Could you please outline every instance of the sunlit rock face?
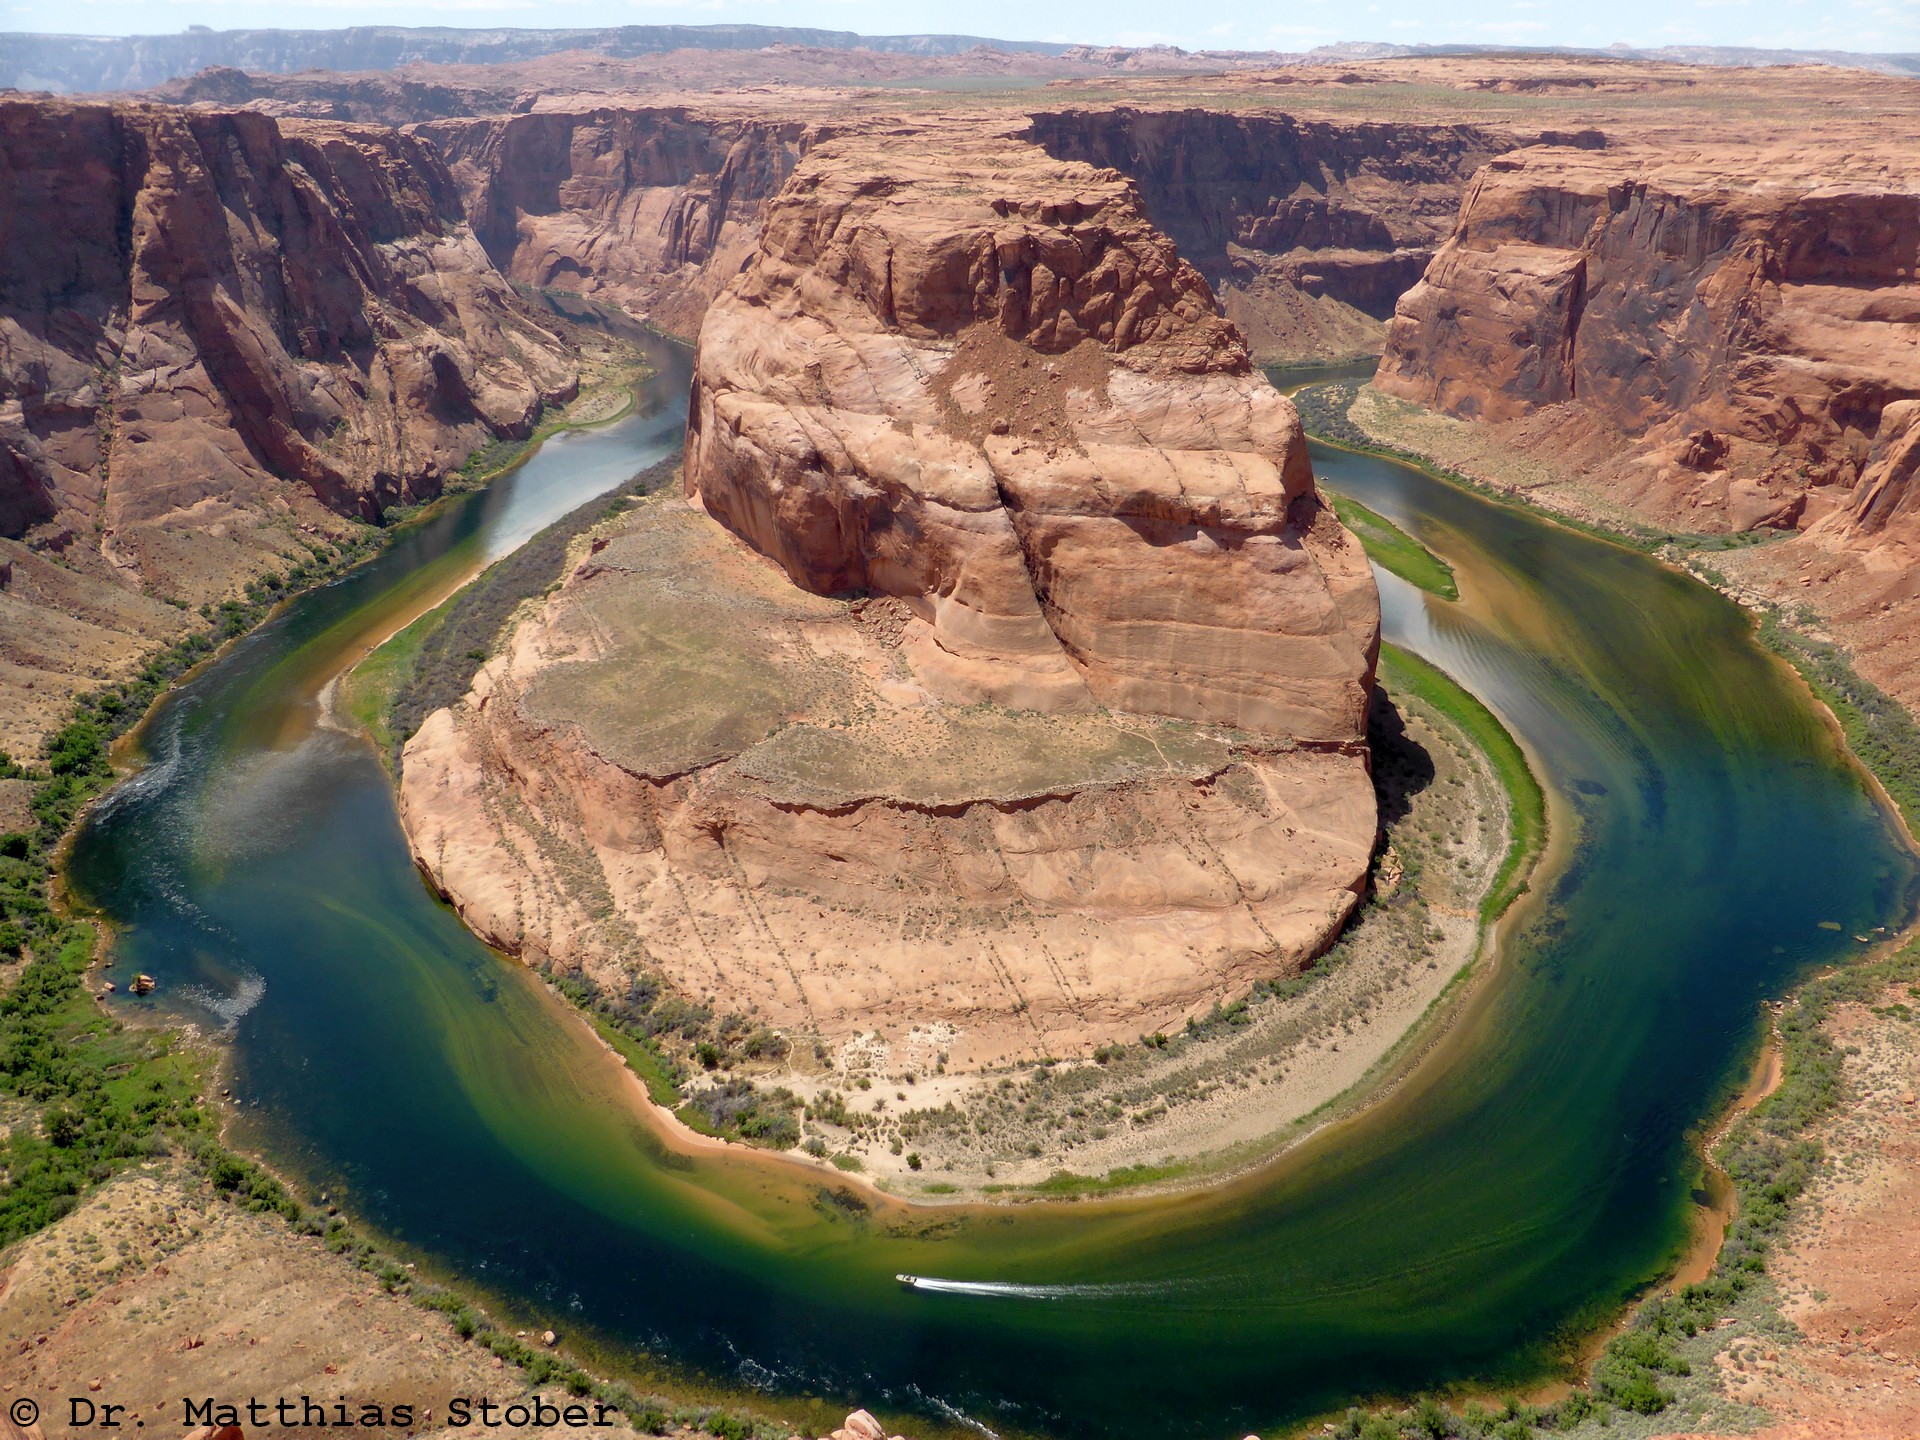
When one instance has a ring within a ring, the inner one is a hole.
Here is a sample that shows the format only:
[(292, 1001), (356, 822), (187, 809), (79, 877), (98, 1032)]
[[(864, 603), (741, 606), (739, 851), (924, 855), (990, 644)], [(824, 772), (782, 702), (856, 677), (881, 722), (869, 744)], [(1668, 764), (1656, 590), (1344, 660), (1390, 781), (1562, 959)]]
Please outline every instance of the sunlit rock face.
[(1135, 187), (1115, 173), (1053, 160), (1017, 140), (958, 134), (932, 151), (866, 136), (817, 146), (769, 209), (758, 255), (710, 309), (702, 332), (686, 451), (686, 488), (707, 510), (812, 592), (895, 595), (929, 625), (953, 694), (1063, 711), (1103, 706), (1319, 741), (1359, 740), (1377, 642), (1377, 600), (1362, 553), (1320, 503), (1294, 408), (1258, 374), (1201, 278), (1144, 217)]
[(474, 928), (493, 942), (624, 992), (644, 972), (827, 1046), (869, 1044), (881, 1030), (963, 1069), (1068, 1053), (1162, 1029), (1306, 963), (1336, 935), (1364, 888), (1377, 822), (1364, 730), (1378, 636), (1378, 600), (1361, 548), (1319, 501), (1294, 408), (1257, 373), (1203, 280), (1145, 218), (1131, 183), (982, 127), (934, 124), (912, 132), (843, 136), (814, 143), (768, 209), (752, 259), (705, 312), (679, 494), (656, 497), (600, 532), (459, 705), (431, 717), (405, 749), (402, 807), (416, 857)]

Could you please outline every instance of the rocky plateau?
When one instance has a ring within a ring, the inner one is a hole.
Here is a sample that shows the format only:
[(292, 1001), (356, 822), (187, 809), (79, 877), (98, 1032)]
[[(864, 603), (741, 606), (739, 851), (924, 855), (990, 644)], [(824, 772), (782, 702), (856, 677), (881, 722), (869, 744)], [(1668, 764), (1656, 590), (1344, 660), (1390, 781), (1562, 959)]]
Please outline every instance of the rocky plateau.
[[(753, 260), (707, 309), (697, 358), (681, 499), (658, 499), (606, 532), (460, 707), (432, 717), (405, 751), (403, 811), (419, 862), (484, 936), (619, 987), (640, 966), (807, 1039), (845, 1046), (909, 1019), (957, 1068), (1074, 1051), (1169, 1024), (1318, 953), (1358, 900), (1377, 828), (1363, 734), (1378, 633), (1377, 599), (1363, 552), (1318, 498), (1294, 410), (1260, 375), (1200, 276), (1145, 218), (1137, 189), (1115, 172), (1057, 160), (1015, 137), (969, 131), (828, 139), (812, 147), (767, 211)], [(592, 921), (589, 897), (610, 895), (616, 923)]]

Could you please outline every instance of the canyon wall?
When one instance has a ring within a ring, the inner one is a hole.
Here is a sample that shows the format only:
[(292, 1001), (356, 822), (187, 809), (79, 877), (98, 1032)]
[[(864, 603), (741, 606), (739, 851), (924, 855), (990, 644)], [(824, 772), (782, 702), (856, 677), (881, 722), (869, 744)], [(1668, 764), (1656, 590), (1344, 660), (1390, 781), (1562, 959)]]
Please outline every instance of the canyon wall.
[[(1025, 136), (1056, 158), (1118, 170), (1139, 185), (1148, 213), (1213, 286), (1260, 361), (1340, 358), (1378, 353), (1396, 297), (1414, 283), (1449, 230), (1468, 179), (1485, 160), (1542, 137), (1495, 126), (1341, 122), (1193, 109), (1151, 110), (1117, 106), (1034, 113)], [(762, 209), (813, 142), (878, 125), (811, 106), (815, 119), (778, 121), (734, 106), (650, 106), (416, 84), (387, 77), (327, 77), (306, 83), (348, 95), (339, 104), (408, 119), (458, 106), (489, 105), (528, 113), (424, 120), (415, 129), (442, 151), (460, 182), (468, 216), (499, 267), (521, 283), (577, 289), (627, 304), (676, 334), (696, 335), (704, 308), (754, 252)], [(1598, 134), (1580, 131), (1561, 138), (1598, 145)]]
[(711, 304), (701, 331), (680, 498), (662, 497), (604, 527), (459, 706), (432, 716), (404, 752), (402, 810), (419, 863), (483, 936), (624, 993), (648, 976), (829, 1046), (861, 1046), (881, 1029), (965, 1067), (1072, 1053), (1163, 1027), (1304, 963), (1335, 935), (1363, 888), (1376, 825), (1364, 730), (1378, 636), (1378, 600), (1363, 552), (1319, 499), (1294, 410), (1258, 373), (1201, 277), (1145, 218), (1138, 190), (1114, 172), (1058, 161), (987, 126), (929, 126), (819, 140), (771, 204), (749, 266)]
[(1456, 229), (1423, 278), (1400, 302), (1376, 383), (1386, 392), (1498, 426), (1555, 411), (1538, 444), (1587, 454), (1612, 447), (1616, 458), (1591, 464), (1596, 484), (1642, 517), (1679, 529), (1708, 531), (1803, 526), (1858, 509), (1854, 524), (1872, 526), (1899, 510), (1900, 472), (1911, 471), (1912, 400), (1920, 397), (1920, 203), (1912, 174), (1891, 173), (1870, 156), (1824, 156), (1727, 146), (1702, 155), (1624, 148), (1597, 154), (1539, 147), (1492, 161), (1469, 188)]
[(696, 335), (707, 304), (752, 255), (761, 207), (786, 179), (813, 132), (798, 120), (706, 118), (680, 107), (598, 107), (428, 122), (414, 130), (444, 156), (460, 186), (467, 218), (495, 263), (516, 283), (575, 290), (624, 304), (673, 334)]
[[(246, 576), (308, 558), (297, 532), (338, 530), (338, 516), (375, 517), (384, 506), (432, 495), (473, 449), (498, 436), (525, 434), (543, 402), (572, 393), (577, 375), (563, 345), (520, 304), (465, 225), (453, 179), (428, 146), (397, 132), (159, 108), (0, 101), (0, 533), (15, 563), (0, 602), (10, 612), (0, 691), (37, 714), (82, 682), (125, 666), (160, 634), (179, 629), (160, 602), (185, 608), (223, 597)], [(32, 747), (10, 729), (2, 745)]]
[[(1417, 280), (1450, 230), (1468, 180), (1489, 158), (1541, 140), (1542, 133), (1491, 125), (1329, 121), (1271, 112), (1114, 106), (1035, 113), (1029, 136), (1054, 156), (1117, 169), (1137, 181), (1153, 219), (1221, 292), (1228, 314), (1244, 327), (1261, 358), (1296, 359), (1377, 353), (1396, 299)], [(1598, 132), (1582, 131), (1555, 137), (1571, 144), (1599, 146)]]

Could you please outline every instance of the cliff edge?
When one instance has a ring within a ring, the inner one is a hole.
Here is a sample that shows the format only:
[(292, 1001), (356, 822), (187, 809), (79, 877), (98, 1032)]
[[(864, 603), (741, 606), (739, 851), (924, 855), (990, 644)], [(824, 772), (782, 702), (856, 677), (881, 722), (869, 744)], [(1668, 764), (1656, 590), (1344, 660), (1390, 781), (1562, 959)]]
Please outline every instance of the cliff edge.
[(455, 709), (435, 714), (405, 750), (403, 808), (417, 858), (482, 936), (627, 995), (641, 978), (843, 1052), (889, 1032), (961, 1068), (1084, 1050), (1165, 1026), (1303, 964), (1336, 934), (1363, 887), (1376, 824), (1363, 729), (1378, 638), (1378, 601), (1363, 553), (1319, 499), (1293, 407), (1258, 374), (1202, 279), (1146, 220), (1130, 182), (973, 126), (945, 132), (841, 137), (813, 146), (771, 206), (753, 262), (711, 305), (700, 338), (680, 497), (658, 496), (606, 527)]
[(346, 516), (375, 519), (384, 506), (436, 495), (444, 477), (490, 439), (525, 434), (544, 402), (572, 394), (578, 376), (564, 345), (519, 302), (466, 225), (453, 179), (428, 145), (388, 130), (151, 106), (0, 100), (0, 561), (11, 566), (0, 581), (1, 746), (29, 756), (68, 698), (184, 631), (185, 611), (226, 598), (250, 577), (308, 562)]

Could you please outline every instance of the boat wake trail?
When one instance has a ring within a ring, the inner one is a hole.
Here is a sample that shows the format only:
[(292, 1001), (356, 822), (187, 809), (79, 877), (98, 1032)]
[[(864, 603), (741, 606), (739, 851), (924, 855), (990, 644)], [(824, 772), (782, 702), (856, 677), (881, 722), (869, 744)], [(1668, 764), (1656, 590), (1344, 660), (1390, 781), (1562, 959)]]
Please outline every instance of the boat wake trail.
[(1070, 1284), (1032, 1284), (1011, 1282), (954, 1280), (902, 1274), (895, 1277), (903, 1287), (919, 1292), (1033, 1300), (1092, 1299), (1163, 1296), (1188, 1288), (1188, 1283), (1179, 1281)]

